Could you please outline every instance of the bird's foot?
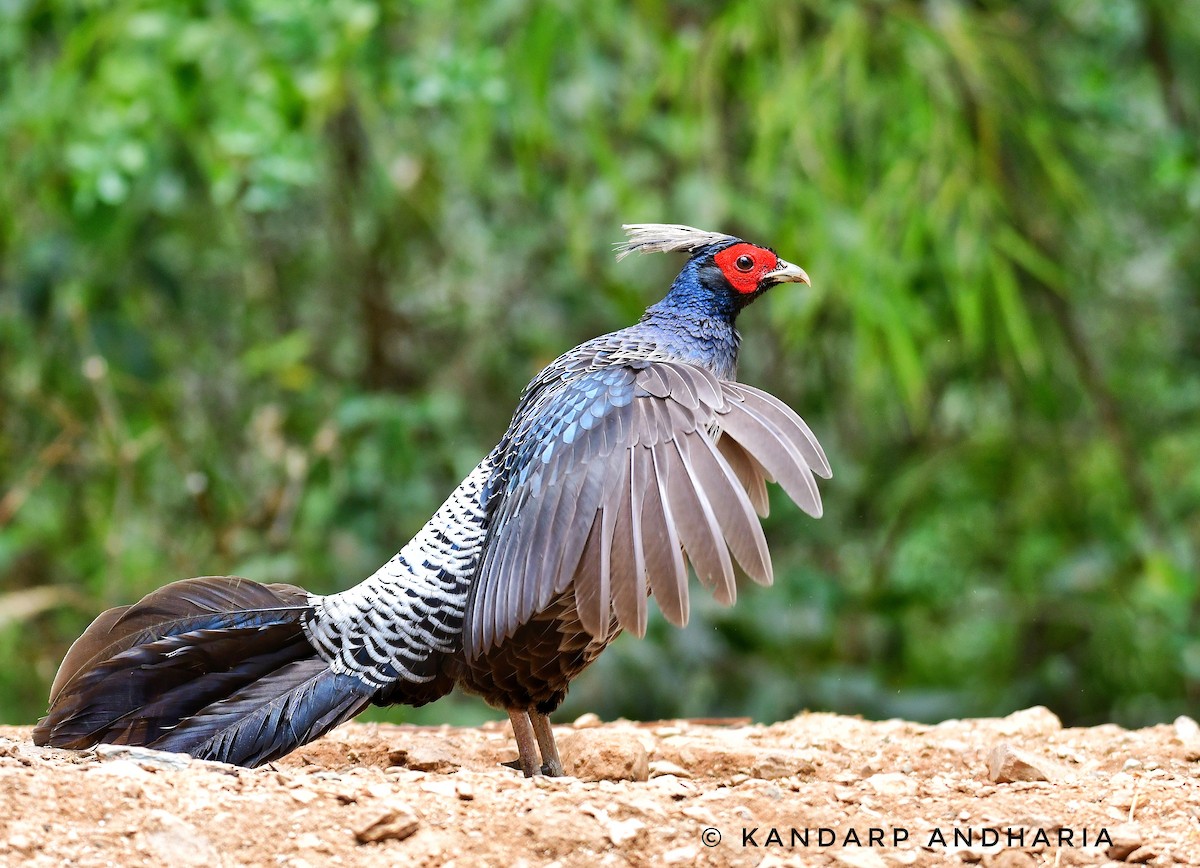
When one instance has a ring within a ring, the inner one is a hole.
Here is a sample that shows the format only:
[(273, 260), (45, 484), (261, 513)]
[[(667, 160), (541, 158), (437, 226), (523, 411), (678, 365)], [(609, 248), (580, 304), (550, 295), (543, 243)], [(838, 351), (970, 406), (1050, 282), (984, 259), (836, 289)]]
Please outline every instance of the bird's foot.
[(541, 756), (543, 760), (543, 774), (553, 777), (562, 777), (565, 773), (553, 734), (550, 722), (547, 714), (532, 709), (529, 713), (531, 725), (538, 743)]
[[(556, 768), (550, 763), (543, 763), (540, 768), (535, 771), (533, 775), (540, 775), (550, 777), (557, 777), (566, 776), (561, 766)], [(499, 763), (502, 766), (517, 771), (523, 771), (521, 760), (518, 758), (511, 761)]]

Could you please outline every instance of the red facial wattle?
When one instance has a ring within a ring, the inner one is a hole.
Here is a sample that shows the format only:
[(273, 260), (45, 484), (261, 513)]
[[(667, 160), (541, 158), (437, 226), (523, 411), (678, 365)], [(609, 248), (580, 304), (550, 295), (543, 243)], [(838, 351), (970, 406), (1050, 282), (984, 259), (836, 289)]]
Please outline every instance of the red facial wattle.
[(779, 261), (775, 253), (767, 249), (743, 242), (735, 244), (717, 253), (714, 257), (715, 262), (733, 288), (739, 293), (749, 294), (758, 290), (763, 275), (775, 269)]

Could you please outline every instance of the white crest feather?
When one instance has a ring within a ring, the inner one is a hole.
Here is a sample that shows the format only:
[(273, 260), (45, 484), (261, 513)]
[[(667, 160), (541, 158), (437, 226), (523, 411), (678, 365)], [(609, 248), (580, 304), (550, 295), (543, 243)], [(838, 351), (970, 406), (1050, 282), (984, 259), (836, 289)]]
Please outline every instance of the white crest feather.
[(679, 224), (627, 224), (622, 227), (628, 237), (627, 241), (616, 244), (617, 260), (621, 260), (632, 253), (691, 251), (714, 244), (738, 240), (734, 236), (706, 231)]

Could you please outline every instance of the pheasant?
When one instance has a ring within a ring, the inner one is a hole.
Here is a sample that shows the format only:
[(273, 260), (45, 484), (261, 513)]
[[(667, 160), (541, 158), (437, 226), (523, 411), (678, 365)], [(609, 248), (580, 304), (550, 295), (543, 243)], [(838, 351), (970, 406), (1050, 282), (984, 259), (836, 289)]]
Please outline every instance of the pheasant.
[(791, 409), (771, 395), (735, 380), (740, 338), (734, 323), (740, 311), (775, 284), (810, 281), (806, 273), (769, 249), (732, 236), (677, 225), (634, 224), (617, 254), (684, 251), (690, 256), (663, 299), (647, 309), (638, 324), (583, 343), (552, 362), (526, 386), (505, 435), (410, 542), (369, 578), (342, 593), (320, 596), (286, 584), (261, 584), (235, 577), (198, 577), (168, 584), (132, 605), (103, 612), (68, 650), (51, 688), (48, 714), (33, 731), (35, 744), (80, 749), (102, 742), (143, 745), (251, 767), (278, 758), (374, 705), (422, 705), (458, 687), (509, 713), (524, 775), (564, 773), (547, 716), (565, 699), (569, 684), (624, 629), (643, 637), (651, 595), (670, 624), (685, 626), (689, 610), (688, 567), (720, 603), (734, 602), (738, 572), (763, 585), (772, 583), (771, 561), (759, 517), (768, 514), (767, 482), (777, 482), (802, 510), (819, 518), (822, 506), (814, 475), (830, 478), (829, 463), (811, 430)]

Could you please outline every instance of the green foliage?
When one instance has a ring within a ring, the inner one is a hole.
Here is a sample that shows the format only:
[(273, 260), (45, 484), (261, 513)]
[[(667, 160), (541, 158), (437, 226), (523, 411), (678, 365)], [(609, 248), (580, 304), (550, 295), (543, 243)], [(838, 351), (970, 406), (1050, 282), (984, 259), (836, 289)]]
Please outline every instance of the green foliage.
[[(35, 719), (64, 648), (100, 608), (130, 601), (175, 577), (228, 572), (330, 592), (366, 576), (412, 534), (500, 434), (527, 378), (566, 347), (634, 320), (679, 265), (665, 257), (612, 262), (621, 221), (687, 222), (769, 242), (814, 275), (814, 290), (781, 289), (744, 316), (744, 376), (798, 407), (827, 446), (835, 470), (820, 523), (777, 498), (769, 522), (777, 587), (744, 589), (736, 608), (721, 610), (697, 589), (686, 631), (655, 621), (646, 642), (624, 637), (577, 684), (563, 713), (786, 716), (803, 707), (929, 719), (1046, 704), (1071, 721), (1149, 722), (1187, 710), (1200, 691), (1200, 299), (1199, 10), (1195, 2), (1060, 0), (1051, 3), (641, 0), (635, 4), (282, 2), (112, 3), (19, 0), (0, 9), (0, 720)], [(463, 722), (482, 713), (472, 699), (391, 715)]]

